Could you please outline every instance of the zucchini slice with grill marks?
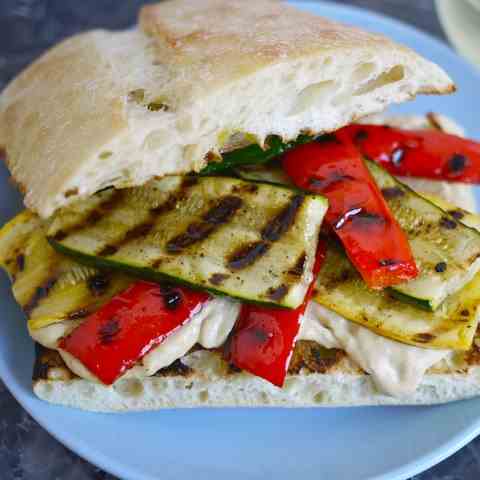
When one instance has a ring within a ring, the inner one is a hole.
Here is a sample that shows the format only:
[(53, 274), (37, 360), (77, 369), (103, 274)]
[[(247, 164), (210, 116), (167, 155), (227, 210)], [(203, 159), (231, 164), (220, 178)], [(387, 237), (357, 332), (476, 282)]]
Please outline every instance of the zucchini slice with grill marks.
[(418, 194), (397, 180), (373, 162), (367, 160), (367, 166), (381, 189), (396, 219), (407, 234), (420, 274), (416, 279), (390, 288), (392, 294), (405, 301), (412, 302), (419, 307), (435, 311), (448, 296), (458, 291), (471, 281), (480, 268), (480, 233), (467, 225), (467, 221), (462, 222), (450, 207), (444, 210), (430, 201), (424, 196)]
[(425, 198), (436, 205), (440, 208), (448, 213), (461, 223), (480, 232), (480, 216), (476, 214), (454, 205), (433, 194), (421, 192), (421, 196)]
[(312, 277), (312, 270), (320, 228), (328, 203), (323, 197), (304, 193), (284, 187), (251, 182), (225, 177), (168, 177), (137, 188), (104, 191), (55, 215), (48, 230), (48, 238), (56, 250), (74, 257), (82, 263), (129, 272), (138, 277), (156, 280), (168, 279), (195, 287), (253, 302), (267, 303), (293, 308), (301, 304)]
[[(471, 280), (480, 269), (480, 233), (472, 227), (478, 226), (480, 220), (475, 215), (454, 207), (441, 200), (417, 193), (396, 179), (376, 164), (367, 160), (367, 166), (375, 179), (395, 217), (407, 235), (420, 273), (416, 279), (390, 288), (390, 293), (399, 299), (427, 310), (436, 310), (449, 295), (458, 291)], [(267, 166), (245, 167), (236, 170), (240, 176), (261, 181), (282, 183), (282, 171), (278, 163), (272, 163)]]
[(101, 272), (93, 268), (84, 266), (56, 252), (47, 241), (42, 221), (32, 213), (24, 211), (4, 226), (0, 231), (0, 264), (7, 272), (12, 280), (12, 290), (15, 298), (28, 317), (28, 325), (30, 329), (36, 329), (67, 320), (77, 320), (85, 317), (96, 310), (118, 293), (126, 288), (133, 280), (125, 275), (118, 273)]
[(368, 288), (352, 265), (339, 245), (331, 241), (328, 245), (326, 260), (319, 274), (314, 300), (324, 306), (349, 320), (362, 325), (381, 335), (401, 342), (426, 348), (465, 350), (470, 348), (478, 324), (480, 299), (480, 273), (476, 274), (472, 280), (459, 291), (449, 296), (436, 311), (423, 310), (392, 297), (388, 290), (379, 291)]

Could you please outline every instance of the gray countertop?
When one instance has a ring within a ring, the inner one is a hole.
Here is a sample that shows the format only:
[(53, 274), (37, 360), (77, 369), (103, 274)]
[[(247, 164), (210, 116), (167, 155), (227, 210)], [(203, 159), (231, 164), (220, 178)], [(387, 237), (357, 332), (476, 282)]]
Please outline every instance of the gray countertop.
[[(139, 5), (146, 2), (139, 0), (119, 1), (115, 0), (0, 0), (0, 88), (21, 68), (38, 55), (47, 47), (59, 39), (76, 32), (95, 27), (122, 28), (132, 23)], [(0, 381), (0, 479), (5, 480), (70, 480), (113, 479), (113, 477), (86, 462), (60, 444), (32, 419), (15, 400)], [(432, 0), (337, 0), (338, 4), (351, 4), (381, 12), (412, 24), (445, 40), (444, 36), (435, 14)], [(454, 455), (421, 475), (416, 476), (414, 480), (478, 480), (480, 476), (480, 437)]]

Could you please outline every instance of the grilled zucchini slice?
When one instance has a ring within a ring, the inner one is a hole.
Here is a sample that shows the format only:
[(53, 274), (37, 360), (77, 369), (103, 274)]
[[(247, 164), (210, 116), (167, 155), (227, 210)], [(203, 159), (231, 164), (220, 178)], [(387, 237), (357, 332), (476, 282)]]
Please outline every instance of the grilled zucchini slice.
[(462, 289), (475, 275), (480, 269), (480, 233), (458, 219), (459, 215), (452, 212), (451, 207), (444, 210), (400, 182), (373, 162), (367, 160), (367, 166), (381, 189), (396, 219), (407, 234), (420, 274), (416, 279), (390, 288), (391, 293), (404, 301), (412, 302), (419, 307), (431, 310), (438, 308), (447, 297)]
[(319, 276), (314, 300), (324, 306), (349, 320), (362, 325), (381, 335), (401, 342), (426, 348), (465, 350), (470, 348), (478, 324), (480, 299), (480, 272), (473, 279), (459, 291), (449, 296), (436, 311), (425, 311), (391, 297), (389, 290), (377, 291), (368, 288), (348, 259), (339, 245), (331, 241), (328, 245), (326, 260)]
[(468, 211), (464, 209), (451, 204), (436, 195), (431, 194), (422, 192), (420, 194), (425, 198), (436, 205), (443, 210), (447, 212), (452, 216), (458, 221), (463, 224), (480, 232), (480, 216), (474, 213)]
[[(420, 273), (416, 279), (391, 288), (391, 294), (404, 301), (428, 310), (436, 310), (447, 297), (463, 288), (475, 275), (480, 269), (480, 233), (472, 227), (478, 226), (480, 219), (474, 215), (452, 206), (441, 200), (417, 193), (396, 179), (376, 164), (367, 160), (367, 166), (381, 189), (392, 212), (407, 235)], [(262, 181), (278, 183), (285, 183), (289, 181), (283, 173), (278, 163), (271, 162), (268, 166), (245, 167), (236, 170), (241, 177)]]
[(168, 177), (137, 188), (104, 191), (85, 201), (62, 211), (54, 216), (47, 236), (55, 249), (76, 259), (81, 263), (128, 272), (138, 277), (156, 280), (166, 279), (248, 301), (265, 303), (294, 308), (301, 304), (312, 278), (312, 271), (320, 227), (328, 204), (322, 196), (307, 194), (283, 187), (250, 182), (228, 177)]
[(117, 273), (113, 274), (80, 265), (73, 260), (58, 253), (48, 243), (41, 220), (30, 212), (24, 211), (4, 226), (0, 232), (0, 264), (7, 272), (11, 278), (14, 297), (29, 318), (28, 325), (30, 329), (36, 329), (67, 320), (75, 320), (85, 317), (99, 308), (116, 294), (125, 289), (133, 280), (125, 275)]

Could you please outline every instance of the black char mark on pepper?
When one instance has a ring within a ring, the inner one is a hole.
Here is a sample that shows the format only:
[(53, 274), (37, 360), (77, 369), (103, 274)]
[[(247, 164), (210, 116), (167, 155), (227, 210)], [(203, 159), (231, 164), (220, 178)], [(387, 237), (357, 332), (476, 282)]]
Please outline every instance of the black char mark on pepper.
[(381, 191), (385, 199), (389, 200), (391, 199), (403, 197), (406, 193), (400, 187), (396, 186), (392, 187), (387, 187), (382, 189)]
[(391, 259), (381, 259), (379, 262), (380, 266), (392, 266), (397, 264), (398, 262), (397, 260)]
[(397, 147), (392, 151), (391, 156), (391, 160), (392, 164), (396, 167), (399, 167), (403, 161), (405, 154), (405, 149), (401, 147)]
[(241, 198), (233, 195), (229, 195), (222, 198), (209, 210), (202, 216), (202, 220), (193, 223), (189, 225), (184, 233), (176, 236), (168, 241), (166, 247), (168, 253), (180, 253), (186, 248), (205, 239), (218, 229), (222, 225), (228, 222), (244, 203)]
[(382, 216), (378, 214), (374, 213), (366, 212), (363, 211), (358, 214), (352, 217), (352, 221), (356, 224), (367, 227), (371, 225), (382, 225), (386, 223), (386, 219)]
[(449, 172), (455, 175), (460, 175), (465, 169), (469, 164), (469, 161), (467, 157), (463, 155), (459, 154), (455, 154), (449, 159), (448, 164), (448, 168)]
[(87, 279), (87, 285), (90, 292), (95, 296), (100, 296), (104, 294), (107, 289), (109, 285), (110, 281), (107, 275), (103, 273), (97, 273)]
[(99, 340), (103, 344), (108, 344), (112, 343), (117, 335), (120, 331), (120, 325), (119, 320), (115, 317), (111, 317), (113, 318), (108, 319), (105, 323), (101, 325), (98, 331)]
[(342, 143), (334, 133), (326, 133), (315, 138), (315, 142), (320, 143), (335, 143), (340, 144)]
[(309, 187), (314, 188), (324, 191), (323, 190), (337, 183), (348, 181), (355, 181), (355, 178), (350, 175), (345, 175), (339, 172), (334, 172), (327, 178), (323, 179), (319, 179), (312, 177), (309, 181)]
[(334, 226), (337, 231), (344, 226), (348, 221), (352, 222), (354, 226), (362, 228), (367, 228), (373, 226), (383, 225), (386, 223), (386, 219), (380, 215), (364, 211), (361, 207), (357, 208), (354, 208), (348, 211), (343, 215), (336, 221)]
[(37, 287), (33, 295), (27, 303), (23, 307), (24, 312), (28, 315), (33, 310), (37, 307), (41, 300), (48, 295), (50, 290), (57, 282), (57, 278), (48, 278), (43, 284)]
[(179, 307), (182, 302), (182, 296), (181, 292), (177, 289), (169, 285), (163, 285), (160, 287), (160, 291), (163, 298), (165, 307), (169, 310), (174, 310)]
[(253, 339), (262, 344), (267, 342), (271, 336), (271, 334), (270, 334), (261, 328), (258, 328), (258, 327), (251, 330), (252, 336)]
[(437, 263), (435, 266), (435, 271), (438, 273), (442, 273), (446, 271), (447, 267), (447, 263), (442, 261), (442, 262)]
[(357, 143), (362, 142), (368, 138), (368, 132), (364, 129), (359, 129), (355, 134), (354, 138), (354, 142)]

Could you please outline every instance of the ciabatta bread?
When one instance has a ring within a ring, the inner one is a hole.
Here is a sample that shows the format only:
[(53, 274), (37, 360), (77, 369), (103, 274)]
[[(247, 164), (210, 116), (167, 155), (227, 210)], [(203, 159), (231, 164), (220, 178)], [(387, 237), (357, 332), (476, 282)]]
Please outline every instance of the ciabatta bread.
[(261, 144), (271, 133), (290, 140), (303, 131), (322, 132), (334, 130), (362, 116), (383, 110), (388, 104), (406, 101), (419, 93), (447, 93), (455, 90), (452, 82), (442, 69), (408, 49), (380, 36), (330, 21), (273, 0), (257, 0), (246, 5), (245, 0), (171, 0), (142, 8), (137, 28), (122, 32), (92, 31), (70, 38), (48, 51), (10, 83), (0, 96), (0, 144), (6, 151), (8, 164), (14, 180), (24, 192), (27, 207), (46, 217), (58, 208), (107, 186), (124, 187), (142, 184), (152, 177), (198, 171), (222, 149), (232, 135), (240, 133)]

